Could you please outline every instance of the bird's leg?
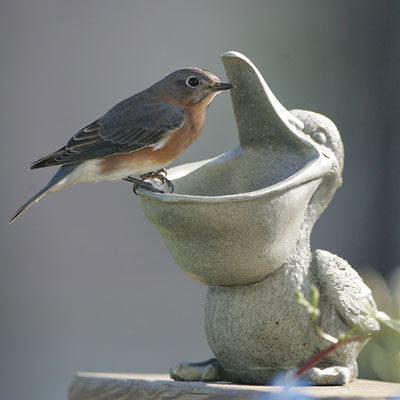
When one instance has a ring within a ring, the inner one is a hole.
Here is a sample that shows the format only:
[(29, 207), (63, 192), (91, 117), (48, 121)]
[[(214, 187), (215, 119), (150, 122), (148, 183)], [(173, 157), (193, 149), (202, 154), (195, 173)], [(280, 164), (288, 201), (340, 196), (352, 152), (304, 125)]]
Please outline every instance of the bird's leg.
[(156, 179), (160, 180), (162, 184), (166, 183), (171, 189), (171, 193), (172, 191), (173, 193), (174, 187), (173, 183), (170, 180), (166, 178), (167, 174), (167, 171), (164, 168), (144, 174), (140, 175), (140, 176), (143, 180), (148, 179)]
[(164, 192), (156, 188), (149, 182), (145, 182), (142, 180), (133, 177), (128, 176), (128, 177), (122, 179), (124, 180), (133, 183), (133, 191), (136, 195), (137, 194), (137, 190), (138, 188), (142, 188), (146, 190), (158, 193), (164, 193)]
[(168, 174), (166, 169), (164, 168), (162, 168), (158, 170), (155, 172), (165, 177), (168, 175), (166, 174)]
[(158, 179), (162, 181), (163, 184), (165, 179), (166, 181), (167, 171), (163, 168), (158, 170), (149, 172), (145, 174), (140, 175), (140, 176), (143, 180), (148, 179)]

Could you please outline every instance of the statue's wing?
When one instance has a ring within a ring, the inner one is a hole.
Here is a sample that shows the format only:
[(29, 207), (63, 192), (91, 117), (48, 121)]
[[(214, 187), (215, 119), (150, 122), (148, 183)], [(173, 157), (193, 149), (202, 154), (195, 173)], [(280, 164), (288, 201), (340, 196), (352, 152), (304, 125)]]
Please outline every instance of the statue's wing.
[[(379, 329), (379, 325), (376, 319), (370, 317), (370, 311), (377, 312), (376, 304), (372, 296), (371, 291), (356, 271), (351, 267), (347, 261), (326, 251), (320, 250), (316, 250), (313, 254), (313, 263), (317, 276), (321, 299), (324, 298), (331, 303), (342, 321), (350, 328), (359, 323), (363, 331), (374, 331)], [(324, 310), (321, 310), (322, 315)]]

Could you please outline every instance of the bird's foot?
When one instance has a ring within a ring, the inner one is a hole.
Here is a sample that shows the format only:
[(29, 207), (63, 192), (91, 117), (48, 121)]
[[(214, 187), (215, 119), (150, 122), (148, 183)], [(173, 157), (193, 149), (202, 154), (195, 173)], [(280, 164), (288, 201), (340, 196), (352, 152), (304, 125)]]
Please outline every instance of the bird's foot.
[(170, 377), (175, 380), (180, 381), (220, 381), (224, 380), (223, 368), (220, 364), (217, 359), (213, 358), (203, 362), (191, 363), (183, 362), (173, 366), (170, 369)]
[(142, 188), (149, 191), (157, 193), (164, 193), (164, 191), (160, 190), (155, 187), (149, 182), (145, 182), (142, 180), (132, 177), (129, 176), (123, 179), (124, 180), (133, 183), (133, 191), (137, 196), (137, 190), (138, 188)]
[(145, 174), (140, 175), (140, 176), (143, 180), (148, 179), (158, 179), (162, 181), (164, 180), (162, 179), (166, 179), (167, 173), (166, 169), (163, 168), (158, 170), (149, 172)]
[(163, 168), (161, 169), (144, 174), (140, 175), (143, 181), (144, 180), (149, 179), (153, 179), (161, 181), (161, 184), (167, 184), (170, 189), (170, 193), (174, 191), (174, 186), (172, 182), (168, 179), (166, 178), (167, 174), (167, 171)]

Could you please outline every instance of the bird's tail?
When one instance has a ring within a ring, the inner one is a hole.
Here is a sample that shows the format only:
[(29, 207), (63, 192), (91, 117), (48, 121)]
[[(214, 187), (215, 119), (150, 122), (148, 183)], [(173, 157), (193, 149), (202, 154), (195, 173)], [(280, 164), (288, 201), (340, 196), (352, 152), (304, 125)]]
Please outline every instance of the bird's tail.
[(63, 165), (57, 172), (45, 187), (43, 188), (31, 198), (23, 205), (19, 208), (9, 221), (10, 224), (16, 219), (27, 209), (32, 205), (37, 202), (43, 197), (55, 186), (74, 170), (78, 164), (69, 164), (67, 165)]

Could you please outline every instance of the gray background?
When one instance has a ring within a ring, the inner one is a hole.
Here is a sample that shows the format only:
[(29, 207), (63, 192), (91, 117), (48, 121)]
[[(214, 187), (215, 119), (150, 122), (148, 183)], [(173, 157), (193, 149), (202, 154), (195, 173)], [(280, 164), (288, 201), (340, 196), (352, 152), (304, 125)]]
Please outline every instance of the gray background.
[[(80, 185), (44, 198), (11, 226), (7, 225), (8, 218), (23, 202), (47, 182), (54, 170), (28, 171), (32, 161), (62, 146), (77, 129), (97, 118), (118, 101), (148, 86), (170, 71), (187, 66), (203, 67), (225, 78), (219, 55), (226, 50), (241, 51), (255, 62), (279, 99), (289, 108), (303, 108), (320, 112), (332, 118), (341, 131), (346, 151), (344, 184), (313, 232), (313, 246), (334, 251), (359, 268), (370, 264), (386, 273), (400, 262), (399, 176), (397, 155), (400, 149), (398, 125), (400, 2), (380, 0), (284, 1), (185, 0), (155, 1), (10, 0), (2, 2), (0, 17), (0, 98), (1, 143), (0, 171), (2, 184), (0, 216), (1, 244), (0, 311), (0, 399), (66, 399), (67, 388), (77, 370), (133, 372), (166, 372), (170, 364), (182, 360), (201, 360), (211, 356), (203, 329), (203, 305), (206, 288), (187, 277), (176, 266), (157, 232), (144, 217), (128, 183), (105, 183)], [(238, 142), (229, 94), (224, 93), (216, 98), (209, 110), (206, 127), (198, 141), (179, 158), (180, 163), (211, 157), (234, 147)]]

